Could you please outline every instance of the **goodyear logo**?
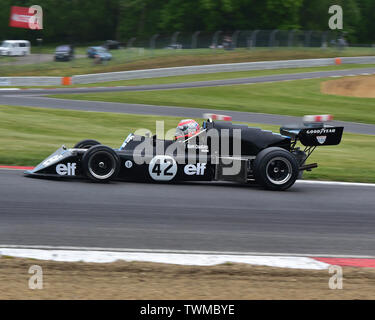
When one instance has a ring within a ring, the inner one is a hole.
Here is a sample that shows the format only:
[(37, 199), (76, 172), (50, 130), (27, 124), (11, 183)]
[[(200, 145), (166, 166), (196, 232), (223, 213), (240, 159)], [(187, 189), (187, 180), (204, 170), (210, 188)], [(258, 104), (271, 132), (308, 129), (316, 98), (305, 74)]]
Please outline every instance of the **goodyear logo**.
[(335, 133), (336, 131), (336, 129), (332, 128), (323, 128), (321, 129), (315, 129), (306, 131), (307, 134), (320, 134)]

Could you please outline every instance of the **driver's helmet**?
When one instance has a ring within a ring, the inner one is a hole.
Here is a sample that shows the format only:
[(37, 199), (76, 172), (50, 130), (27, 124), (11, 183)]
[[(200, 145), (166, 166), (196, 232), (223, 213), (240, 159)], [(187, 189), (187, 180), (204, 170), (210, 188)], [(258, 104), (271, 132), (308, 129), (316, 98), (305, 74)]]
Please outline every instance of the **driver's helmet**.
[(195, 120), (191, 119), (187, 119), (180, 121), (176, 129), (175, 138), (175, 140), (184, 140), (195, 135), (200, 132), (200, 127), (198, 123)]

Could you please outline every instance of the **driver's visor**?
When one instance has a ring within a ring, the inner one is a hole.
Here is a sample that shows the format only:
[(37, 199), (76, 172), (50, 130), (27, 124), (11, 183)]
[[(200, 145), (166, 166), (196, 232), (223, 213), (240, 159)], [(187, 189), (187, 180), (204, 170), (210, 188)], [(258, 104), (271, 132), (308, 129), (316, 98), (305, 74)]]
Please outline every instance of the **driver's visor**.
[(176, 130), (175, 137), (176, 141), (178, 139), (185, 138), (189, 138), (195, 135), (201, 131), (199, 129), (196, 131), (188, 133), (185, 134), (185, 131), (180, 129), (179, 130), (179, 126)]
[(197, 133), (190, 133), (185, 135), (181, 135), (177, 136), (176, 134), (175, 138), (176, 140), (182, 138), (188, 138), (193, 136)]

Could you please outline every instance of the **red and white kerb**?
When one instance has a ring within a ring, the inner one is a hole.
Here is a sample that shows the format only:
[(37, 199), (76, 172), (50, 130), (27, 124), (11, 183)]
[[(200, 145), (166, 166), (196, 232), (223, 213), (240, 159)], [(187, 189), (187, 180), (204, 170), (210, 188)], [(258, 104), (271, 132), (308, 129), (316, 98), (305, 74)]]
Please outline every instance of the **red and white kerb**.
[(214, 114), (205, 113), (204, 115), (203, 113), (203, 118), (208, 119), (217, 120), (228, 121), (232, 121), (232, 117), (230, 116)]
[(312, 122), (325, 122), (334, 120), (332, 115), (307, 115), (303, 117), (303, 122), (307, 122), (305, 123)]

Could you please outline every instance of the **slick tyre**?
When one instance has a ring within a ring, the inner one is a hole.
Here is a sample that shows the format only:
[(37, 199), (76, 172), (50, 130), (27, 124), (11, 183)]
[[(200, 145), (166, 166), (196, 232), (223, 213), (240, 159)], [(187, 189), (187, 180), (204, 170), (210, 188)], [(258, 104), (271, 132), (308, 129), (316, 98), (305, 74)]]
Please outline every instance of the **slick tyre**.
[(298, 162), (294, 155), (284, 149), (276, 147), (272, 147), (263, 150), (258, 154), (254, 162), (254, 176), (257, 183), (269, 190), (281, 191), (290, 188), (295, 182), (299, 174), (299, 167)]
[(74, 147), (74, 148), (81, 149), (87, 149), (91, 148), (91, 147), (96, 145), (100, 145), (100, 142), (99, 142), (95, 140), (91, 140), (87, 139), (89, 140), (83, 140), (77, 143)]
[(100, 145), (96, 145), (87, 150), (82, 159), (82, 163), (84, 174), (93, 181), (96, 182), (106, 183), (116, 178), (118, 175), (120, 168), (120, 160), (118, 156), (113, 149), (106, 146)]

